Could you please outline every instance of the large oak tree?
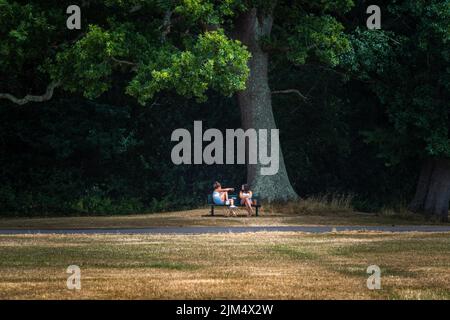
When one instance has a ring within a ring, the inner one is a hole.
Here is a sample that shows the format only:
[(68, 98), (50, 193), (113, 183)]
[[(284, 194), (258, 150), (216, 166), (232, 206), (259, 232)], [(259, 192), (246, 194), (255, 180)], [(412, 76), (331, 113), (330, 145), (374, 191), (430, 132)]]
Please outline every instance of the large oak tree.
[[(285, 1), (205, 0), (129, 0), (81, 1), (82, 30), (67, 30), (66, 25), (66, 8), (75, 1), (20, 1), (0, 0), (0, 97), (18, 105), (50, 100), (56, 90), (82, 94), (93, 99), (110, 90), (113, 84), (121, 84), (126, 94), (134, 96), (140, 104), (150, 104), (159, 92), (169, 90), (186, 97), (206, 101), (208, 90), (214, 90), (228, 97), (236, 93), (241, 115), (243, 128), (268, 129), (277, 128), (272, 111), (271, 95), (275, 93), (295, 94), (302, 98), (299, 88), (269, 88), (269, 75), (272, 62), (281, 60), (300, 65), (310, 59), (333, 66), (338, 65), (341, 54), (349, 50), (349, 42), (335, 16), (347, 12), (352, 6), (352, 0)], [(248, 165), (248, 180), (255, 192), (269, 200), (286, 200), (298, 197), (290, 183), (282, 155), (280, 150), (280, 170), (275, 176), (262, 176), (258, 165)]]

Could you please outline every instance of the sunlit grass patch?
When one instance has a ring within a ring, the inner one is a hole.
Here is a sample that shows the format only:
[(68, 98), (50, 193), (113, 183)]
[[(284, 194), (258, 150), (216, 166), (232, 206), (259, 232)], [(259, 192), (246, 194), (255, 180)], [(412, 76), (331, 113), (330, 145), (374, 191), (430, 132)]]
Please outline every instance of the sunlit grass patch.
[(194, 270), (198, 268), (198, 266), (196, 266), (184, 263), (176, 262), (167, 262), (160, 261), (160, 262), (149, 263), (148, 267), (153, 268), (167, 269), (178, 270)]
[[(450, 287), (450, 257), (447, 247), (450, 234), (347, 232), (321, 234), (309, 234), (290, 232), (257, 232), (259, 233), (183, 235), (40, 235), (0, 236), (0, 299), (71, 299), (75, 298), (102, 299), (286, 299), (448, 299)], [(66, 288), (66, 267), (73, 264), (80, 266), (82, 275), (82, 291), (75, 293)], [(373, 263), (381, 268), (381, 290), (369, 290), (366, 285), (367, 277), (366, 268)]]
[(333, 249), (333, 255), (349, 256), (373, 254), (381, 253), (385, 254), (404, 253), (410, 252), (411, 253), (423, 252), (426, 254), (435, 253), (450, 254), (450, 238), (440, 238), (439, 240), (431, 241), (425, 241), (420, 239), (394, 240), (377, 241), (353, 245), (351, 246), (344, 246)]
[(391, 290), (391, 293), (389, 299), (394, 300), (450, 300), (450, 289), (422, 288), (424, 289), (411, 289)]
[[(367, 270), (368, 264), (361, 264), (355, 265), (351, 264), (345, 265), (346, 264), (338, 266), (335, 270), (343, 275), (364, 278), (362, 279), (367, 279), (368, 275)], [(380, 269), (383, 278), (388, 277), (413, 278), (420, 277), (420, 273), (416, 272), (383, 265)]]

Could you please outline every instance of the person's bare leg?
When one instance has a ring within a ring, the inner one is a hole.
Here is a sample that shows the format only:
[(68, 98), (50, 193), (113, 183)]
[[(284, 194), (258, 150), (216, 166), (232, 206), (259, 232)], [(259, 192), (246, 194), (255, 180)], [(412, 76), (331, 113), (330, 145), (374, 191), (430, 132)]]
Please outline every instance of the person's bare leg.
[(251, 201), (250, 199), (246, 198), (245, 200), (245, 204), (248, 212), (250, 214), (248, 215), (253, 215), (253, 211)]
[(228, 197), (228, 193), (226, 192), (224, 192), (225, 195), (223, 200), (225, 203), (229, 200), (229, 203), (232, 207), (234, 204), (234, 199), (230, 199)]
[(228, 192), (223, 192), (221, 195), (222, 201), (226, 202), (227, 200), (228, 202)]
[(251, 211), (249, 209), (249, 202), (247, 198), (243, 198), (242, 200), (241, 198), (241, 205), (246, 207), (247, 213), (247, 215), (251, 215)]
[[(228, 198), (228, 194), (227, 192), (223, 192), (221, 195), (221, 198), (224, 204), (227, 205)], [(225, 207), (226, 212), (226, 216), (229, 217), (230, 215), (230, 211), (229, 207)]]
[[(229, 198), (228, 200), (228, 192), (223, 192), (221, 195), (223, 203), (226, 205), (229, 205), (227, 204), (231, 202), (228, 202)], [(227, 215), (229, 218), (231, 212), (229, 211), (231, 211), (229, 207), (226, 208)]]
[(231, 208), (231, 206), (234, 206), (234, 199), (229, 199), (229, 203), (230, 205), (229, 210), (232, 214), (233, 216), (237, 216), (236, 211), (235, 213), (234, 208)]

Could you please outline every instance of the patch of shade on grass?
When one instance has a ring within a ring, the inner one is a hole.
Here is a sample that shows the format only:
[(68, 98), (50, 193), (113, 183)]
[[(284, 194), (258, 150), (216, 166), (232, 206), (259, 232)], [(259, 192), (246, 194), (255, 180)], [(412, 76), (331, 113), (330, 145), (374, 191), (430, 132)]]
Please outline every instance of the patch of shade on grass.
[(305, 248), (299, 247), (295, 247), (284, 245), (276, 245), (271, 248), (274, 252), (275, 252), (288, 257), (292, 259), (301, 260), (312, 260), (318, 257), (317, 256), (317, 255), (312, 252), (305, 250)]
[(159, 213), (127, 215), (101, 216), (46, 217), (42, 218), (37, 217), (29, 218), (20, 217), (0, 218), (0, 229), (69, 229), (112, 228), (140, 228), (164, 226), (277, 226), (283, 225), (287, 226), (308, 225), (331, 225), (335, 226), (344, 225), (421, 225), (443, 225), (438, 221), (426, 221), (423, 216), (418, 215), (400, 216), (388, 216), (376, 214), (370, 214), (355, 212), (342, 212), (329, 209), (322, 212), (305, 213), (297, 210), (288, 210), (288, 213), (271, 209), (264, 205), (259, 217), (247, 217), (243, 214), (239, 217), (225, 217), (220, 209), (214, 217), (209, 215), (210, 208), (208, 207), (191, 210)]

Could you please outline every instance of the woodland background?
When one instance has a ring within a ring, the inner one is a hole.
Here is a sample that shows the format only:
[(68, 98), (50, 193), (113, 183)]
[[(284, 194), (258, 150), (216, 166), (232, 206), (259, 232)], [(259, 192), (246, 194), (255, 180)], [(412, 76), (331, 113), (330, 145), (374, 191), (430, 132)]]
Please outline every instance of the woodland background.
[[(349, 48), (340, 53), (337, 63), (325, 63), (311, 55), (299, 64), (276, 58), (283, 54), (274, 49), (270, 53), (269, 84), (272, 90), (297, 89), (305, 98), (295, 94), (272, 94), (272, 104), (276, 124), (280, 131), (280, 140), (287, 172), (292, 186), (298, 195), (303, 198), (313, 195), (351, 195), (355, 210), (375, 212), (387, 207), (398, 208), (406, 207), (413, 198), (421, 169), (427, 159), (448, 159), (450, 155), (449, 133), (450, 49), (450, 1), (355, 1), (347, 9), (330, 15), (342, 26)], [(51, 100), (21, 105), (0, 98), (0, 211), (2, 215), (116, 214), (164, 211), (203, 206), (215, 180), (236, 188), (247, 181), (245, 165), (173, 165), (170, 159), (172, 131), (177, 128), (192, 129), (194, 120), (202, 120), (204, 128), (241, 128), (240, 112), (235, 96), (228, 97), (212, 90), (205, 91), (206, 99), (195, 99), (164, 89), (143, 105), (125, 93), (122, 86), (127, 76), (112, 74), (109, 88), (94, 97), (75, 90), (56, 90)], [(44, 8), (43, 1), (0, 1), (0, 92), (9, 92), (22, 97), (31, 90), (37, 93), (45, 91), (46, 78), (34, 70), (41, 65), (42, 58), (32, 54), (52, 45), (31, 31), (39, 21), (26, 18)], [(366, 7), (371, 4), (378, 4), (382, 10), (382, 30), (366, 30)], [(272, 38), (267, 40), (269, 50), (274, 46), (283, 47), (283, 39), (276, 41), (277, 23), (281, 20), (275, 17)], [(67, 16), (62, 3), (61, 20), (64, 27)], [(82, 17), (95, 16), (95, 6), (87, 9), (93, 12)], [(54, 36), (64, 38), (68, 31)], [(22, 8), (30, 4), (29, 12)], [(163, 10), (154, 14), (161, 17)]]

